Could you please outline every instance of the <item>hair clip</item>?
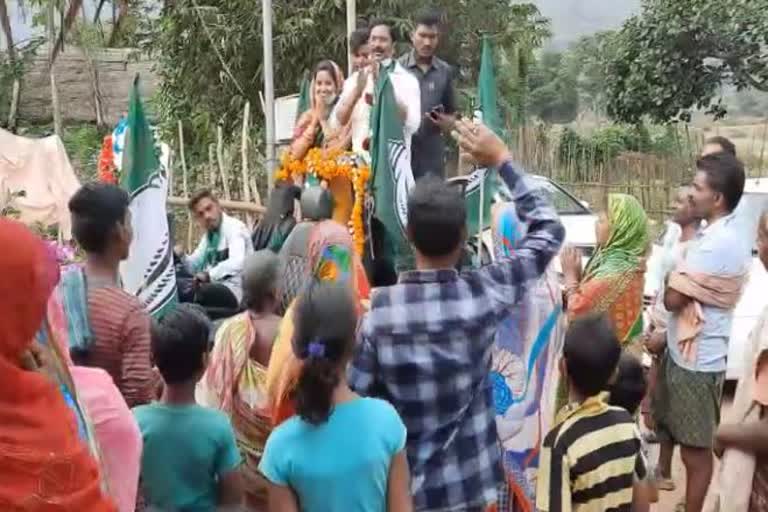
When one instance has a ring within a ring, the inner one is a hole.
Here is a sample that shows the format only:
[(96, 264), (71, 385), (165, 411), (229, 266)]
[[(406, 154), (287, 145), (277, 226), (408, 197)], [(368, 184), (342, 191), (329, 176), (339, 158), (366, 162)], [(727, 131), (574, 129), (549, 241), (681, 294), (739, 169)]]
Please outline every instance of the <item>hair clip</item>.
[(325, 357), (325, 345), (321, 340), (316, 340), (309, 343), (307, 350), (308, 357), (318, 359)]

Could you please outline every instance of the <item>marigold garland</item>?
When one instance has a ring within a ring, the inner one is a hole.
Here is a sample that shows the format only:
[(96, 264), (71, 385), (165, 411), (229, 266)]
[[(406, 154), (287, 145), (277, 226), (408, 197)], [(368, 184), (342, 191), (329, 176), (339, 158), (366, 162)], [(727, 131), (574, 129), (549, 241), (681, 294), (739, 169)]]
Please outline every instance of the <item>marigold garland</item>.
[(364, 164), (358, 168), (355, 164), (355, 153), (336, 149), (311, 148), (303, 159), (294, 159), (288, 150), (282, 155), (280, 168), (275, 175), (275, 181), (294, 181), (298, 178), (303, 178), (308, 173), (313, 173), (319, 180), (329, 182), (338, 177), (348, 178), (352, 183), (354, 194), (354, 201), (349, 226), (357, 253), (362, 256), (364, 250), (365, 232), (363, 217), (367, 183), (370, 176), (370, 168)]
[(98, 162), (98, 177), (100, 181), (111, 184), (117, 184), (116, 168), (114, 163), (113, 140), (111, 134), (104, 137), (102, 146)]

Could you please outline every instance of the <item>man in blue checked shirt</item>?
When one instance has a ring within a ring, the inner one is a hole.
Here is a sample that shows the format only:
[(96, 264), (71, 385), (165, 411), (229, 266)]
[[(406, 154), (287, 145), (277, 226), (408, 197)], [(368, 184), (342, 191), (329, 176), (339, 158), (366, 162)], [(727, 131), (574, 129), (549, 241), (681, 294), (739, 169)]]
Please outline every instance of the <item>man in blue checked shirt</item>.
[(453, 133), (462, 148), (471, 154), (481, 166), (495, 167), (512, 193), (519, 219), (528, 226), (528, 232), (513, 255), (479, 269), (459, 273), (455, 270), (467, 238), (465, 205), (459, 191), (436, 178), (423, 178), (413, 188), (408, 201), (408, 232), (416, 257), (417, 270), (401, 274), (398, 285), (373, 290), (370, 312), (364, 317), (359, 333), (359, 348), (351, 366), (349, 381), (354, 390), (364, 395), (377, 395), (387, 399), (397, 408), (408, 430), (407, 449), (416, 511), (441, 511), (484, 512), (497, 501), (497, 487), (503, 480), (489, 380), (491, 347), (501, 317), (524, 295), (526, 283), (539, 277), (561, 246), (565, 231), (546, 195), (529, 185), (522, 172), (513, 166), (509, 150), (497, 136), (486, 127), (461, 120)]

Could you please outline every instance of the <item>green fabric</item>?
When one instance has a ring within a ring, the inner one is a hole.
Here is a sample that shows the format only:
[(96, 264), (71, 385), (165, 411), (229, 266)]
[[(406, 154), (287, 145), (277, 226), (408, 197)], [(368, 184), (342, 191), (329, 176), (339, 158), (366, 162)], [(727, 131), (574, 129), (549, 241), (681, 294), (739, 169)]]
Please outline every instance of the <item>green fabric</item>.
[[(498, 180), (495, 173), (490, 169), (482, 168), (476, 170), (471, 174), (465, 191), (465, 198), (467, 213), (467, 230), (470, 235), (474, 235), (480, 232), (481, 184), (483, 189), (482, 196), (483, 228), (490, 226), (491, 206), (498, 187)], [(488, 36), (483, 36), (481, 62), (478, 83), (478, 111), (480, 120), (501, 137), (503, 132), (498, 107), (496, 82), (492, 41)]]
[(297, 111), (296, 120), (304, 113), (310, 110), (311, 106), (311, 81), (308, 72), (305, 72), (304, 76), (301, 81), (299, 97), (297, 107)]
[(642, 206), (633, 196), (625, 194), (609, 194), (607, 214), (610, 227), (610, 234), (608, 242), (603, 246), (598, 247), (595, 253), (586, 265), (584, 280), (608, 276), (613, 276), (636, 270), (640, 267), (648, 249), (649, 236), (647, 216)]
[(155, 148), (154, 137), (146, 118), (140, 96), (137, 76), (131, 92), (127, 123), (128, 127), (125, 138), (121, 175), (121, 187), (125, 189), (131, 194), (148, 183), (150, 176), (159, 169), (160, 163)]
[(202, 262), (202, 266), (201, 270), (215, 266), (218, 263), (217, 258), (218, 248), (221, 238), (220, 226), (219, 229), (207, 232), (206, 248)]
[(383, 246), (388, 248), (387, 254), (375, 254), (376, 259), (385, 259), (394, 262), (397, 272), (413, 268), (412, 252), (406, 234), (407, 195), (414, 182), (409, 157), (406, 153), (402, 122), (398, 115), (398, 109), (389, 73), (381, 73), (376, 85), (375, 100), (371, 116), (372, 135), (371, 142), (371, 162), (372, 176), (370, 182), (374, 199), (374, 214), (384, 226), (385, 238)]

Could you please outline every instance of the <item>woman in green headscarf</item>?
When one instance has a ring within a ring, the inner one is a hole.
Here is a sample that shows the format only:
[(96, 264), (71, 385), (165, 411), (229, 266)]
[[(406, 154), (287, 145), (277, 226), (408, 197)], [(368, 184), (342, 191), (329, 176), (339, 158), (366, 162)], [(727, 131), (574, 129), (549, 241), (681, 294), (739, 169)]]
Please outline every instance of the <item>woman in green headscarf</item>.
[(565, 294), (568, 317), (573, 318), (590, 313), (607, 313), (614, 323), (618, 340), (624, 345), (631, 341), (642, 332), (642, 317), (645, 262), (649, 247), (648, 219), (645, 212), (635, 197), (624, 194), (609, 194), (607, 211), (600, 214), (596, 227), (597, 249), (582, 272), (580, 253), (576, 248), (566, 247), (560, 256), (565, 282)]

